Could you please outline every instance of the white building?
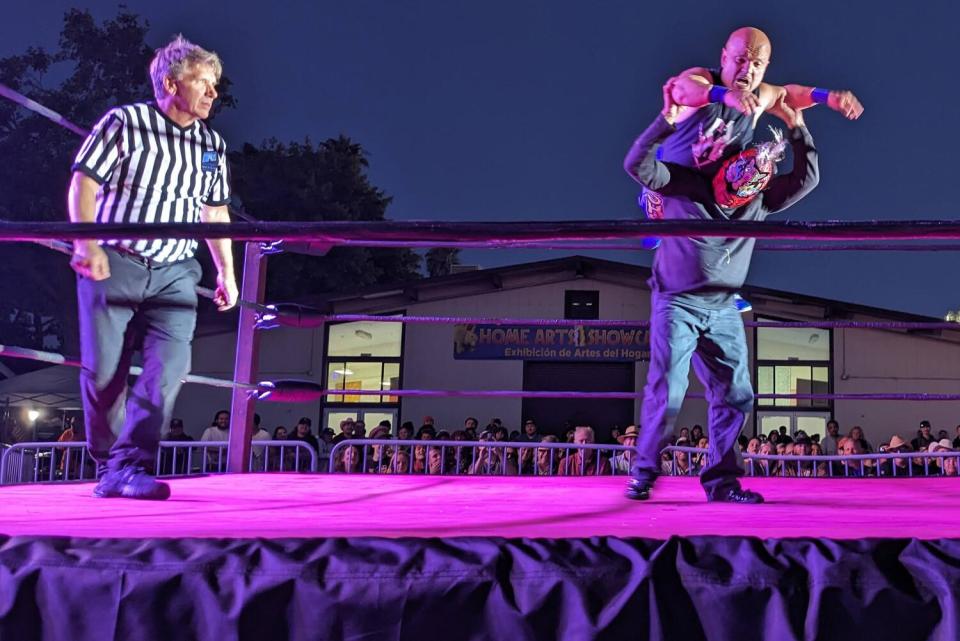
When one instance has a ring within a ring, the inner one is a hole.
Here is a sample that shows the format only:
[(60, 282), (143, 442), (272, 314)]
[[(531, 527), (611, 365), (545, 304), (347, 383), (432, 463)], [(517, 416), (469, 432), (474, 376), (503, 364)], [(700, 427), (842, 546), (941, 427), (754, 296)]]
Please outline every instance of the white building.
[[(279, 424), (291, 428), (302, 415), (335, 429), (343, 417), (364, 418), (369, 428), (386, 417), (395, 427), (404, 420), (419, 426), (424, 416), (433, 416), (439, 429), (458, 430), (467, 416), (478, 417), (481, 427), (496, 416), (510, 429), (519, 429), (525, 417), (535, 418), (543, 432), (559, 432), (568, 424), (592, 423), (603, 441), (614, 424), (623, 427), (639, 419), (640, 400), (405, 398), (389, 395), (392, 389), (642, 391), (646, 370), (642, 346), (606, 345), (577, 358), (576, 347), (561, 343), (569, 328), (543, 326), (538, 345), (536, 328), (529, 328), (527, 346), (503, 342), (522, 337), (519, 326), (513, 334), (478, 325), (470, 331), (450, 325), (362, 322), (333, 324), (317, 329), (280, 328), (264, 332), (261, 345), (259, 380), (308, 379), (345, 392), (322, 403), (292, 405), (262, 402), (255, 408), (270, 432)], [(574, 257), (461, 273), (315, 301), (326, 313), (533, 319), (596, 318), (611, 320), (646, 320), (649, 309), (648, 268), (590, 258)], [(747, 331), (755, 389), (760, 393), (960, 393), (960, 325), (956, 331), (762, 328)], [(822, 434), (826, 420), (835, 416), (844, 432), (854, 425), (861, 425), (875, 446), (897, 433), (910, 440), (924, 418), (954, 437), (960, 420), (958, 402), (759, 400), (745, 432), (767, 432), (781, 425)], [(930, 318), (747, 286), (742, 294), (754, 304), (746, 320), (800, 321), (835, 320), (880, 321), (938, 321)], [(194, 373), (224, 378), (233, 377), (236, 337), (232, 317), (219, 316), (221, 323), (200, 322), (194, 346)], [(189, 384), (183, 388), (174, 413), (185, 420), (188, 432), (198, 437), (219, 409), (230, 408), (229, 391)], [(705, 400), (688, 397), (677, 426), (707, 425)], [(16, 386), (20, 405), (33, 391), (76, 395), (76, 389), (25, 390), (21, 380)], [(350, 389), (383, 389), (382, 397), (350, 396)], [(606, 336), (610, 343), (630, 338), (629, 326)], [(0, 381), (0, 402), (12, 397), (3, 391), (15, 380)], [(702, 393), (702, 387), (691, 373), (690, 393)], [(575, 337), (582, 347), (588, 328)], [(459, 338), (461, 353), (455, 355), (455, 337)], [(553, 345), (548, 344), (549, 330), (555, 330)]]

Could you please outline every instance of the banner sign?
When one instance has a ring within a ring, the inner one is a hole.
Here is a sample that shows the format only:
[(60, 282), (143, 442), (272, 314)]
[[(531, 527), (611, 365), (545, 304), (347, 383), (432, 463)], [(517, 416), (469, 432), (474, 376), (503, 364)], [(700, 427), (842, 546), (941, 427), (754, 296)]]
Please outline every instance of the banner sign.
[(484, 360), (495, 359), (562, 361), (604, 361), (608, 362), (645, 361), (649, 359), (649, 337), (647, 328), (631, 326), (610, 326), (598, 327), (531, 325), (459, 324), (454, 326), (454, 358), (462, 360)]

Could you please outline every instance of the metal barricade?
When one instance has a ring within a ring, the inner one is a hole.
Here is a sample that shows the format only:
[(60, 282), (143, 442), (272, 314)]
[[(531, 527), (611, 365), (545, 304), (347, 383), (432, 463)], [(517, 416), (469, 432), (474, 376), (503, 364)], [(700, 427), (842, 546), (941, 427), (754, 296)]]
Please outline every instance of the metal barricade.
[[(157, 476), (174, 476), (214, 474), (227, 473), (228, 441), (161, 441), (156, 464)], [(254, 472), (287, 472), (291, 471), (316, 472), (318, 468), (317, 453), (307, 442), (292, 440), (254, 440), (251, 445), (249, 457), (249, 471)]]
[(96, 465), (86, 450), (86, 444), (82, 442), (26, 442), (12, 445), (5, 450), (0, 458), (0, 484), (93, 480), (96, 476)]
[[(793, 478), (882, 478), (905, 477), (957, 476), (960, 468), (960, 451), (943, 451), (939, 452), (899, 452), (841, 455), (787, 455), (743, 453), (746, 476), (771, 476)], [(705, 461), (708, 449), (682, 446), (667, 446), (661, 451), (661, 455), (669, 455), (669, 467), (661, 467), (672, 476), (698, 476), (704, 465), (696, 460)]]
[[(91, 481), (96, 479), (96, 463), (89, 454), (85, 442), (23, 442), (6, 447), (0, 456), (0, 484), (45, 483), (76, 481)], [(156, 469), (157, 476), (187, 476), (226, 473), (227, 441), (161, 441), (157, 454)], [(285, 472), (289, 471), (314, 472), (318, 471), (318, 456), (310, 445), (302, 441), (265, 441), (254, 441), (250, 454), (250, 470), (254, 472)]]
[(561, 475), (581, 476), (622, 475), (628, 474), (633, 447), (618, 445), (497, 441), (454, 441), (375, 439), (349, 439), (336, 444), (330, 454), (329, 473), (478, 475), (556, 476)]

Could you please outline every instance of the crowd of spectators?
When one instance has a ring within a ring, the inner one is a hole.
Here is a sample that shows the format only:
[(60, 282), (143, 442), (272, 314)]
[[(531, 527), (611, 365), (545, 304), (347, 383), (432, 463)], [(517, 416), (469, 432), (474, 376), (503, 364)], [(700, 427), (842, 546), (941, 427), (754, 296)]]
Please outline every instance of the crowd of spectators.
[[(302, 417), (292, 429), (277, 425), (271, 433), (262, 428), (257, 414), (252, 438), (259, 441), (302, 441), (316, 453), (319, 471), (327, 471), (335, 445), (346, 440), (378, 440), (425, 441), (423, 445), (372, 444), (361, 446), (354, 445), (337, 448), (333, 471), (345, 473), (419, 474), (451, 474), (592, 475), (629, 474), (633, 451), (622, 448), (561, 450), (543, 447), (526, 447), (521, 444), (564, 442), (582, 446), (596, 444), (595, 430), (585, 425), (569, 427), (561, 438), (553, 434), (542, 434), (534, 419), (526, 419), (521, 430), (512, 431), (499, 419), (491, 419), (483, 429), (475, 417), (466, 418), (461, 429), (449, 430), (439, 428), (431, 416), (424, 417), (419, 428), (407, 421), (395, 429), (387, 419), (368, 430), (363, 420), (345, 419), (339, 423), (339, 432), (327, 427), (314, 434), (311, 418)], [(757, 475), (816, 476), (856, 476), (957, 475), (957, 459), (923, 456), (930, 453), (960, 450), (960, 425), (952, 442), (944, 429), (935, 434), (929, 421), (921, 421), (915, 435), (896, 435), (875, 447), (861, 426), (855, 424), (843, 436), (838, 421), (828, 421), (825, 434), (789, 433), (786, 426), (751, 438), (741, 435), (739, 443), (742, 453), (768, 455), (835, 455), (883, 453), (901, 453), (905, 456), (883, 460), (851, 460), (840, 462), (753, 460), (750, 472)], [(290, 448), (284, 450), (253, 445), (253, 470), (307, 469), (309, 459)], [(706, 463), (705, 452), (665, 452), (660, 466), (665, 475), (699, 475)], [(681, 427), (675, 437), (663, 444), (707, 449), (710, 441), (702, 426)], [(220, 410), (202, 436), (200, 441), (227, 441), (230, 412)], [(634, 424), (622, 430), (614, 428), (606, 445), (634, 446), (640, 429)], [(174, 418), (164, 440), (193, 441), (183, 430), (183, 422)], [(208, 451), (209, 464), (222, 466), (222, 456)], [(452, 441), (463, 445), (441, 447), (429, 445), (428, 441)], [(163, 458), (164, 471), (177, 473), (173, 461)]]
[[(419, 427), (408, 421), (395, 428), (387, 419), (368, 430), (363, 420), (344, 419), (339, 425), (339, 432), (328, 427), (314, 431), (312, 419), (303, 416), (291, 429), (279, 424), (269, 431), (262, 427), (259, 414), (253, 420), (251, 468), (256, 471), (307, 471), (313, 466), (303, 447), (314, 451), (319, 472), (328, 471), (335, 446), (345, 440), (372, 442), (364, 446), (353, 445), (336, 449), (333, 471), (341, 473), (503, 475), (629, 475), (639, 426), (611, 429), (609, 438), (600, 443), (606, 448), (598, 450), (589, 447), (560, 449), (529, 445), (565, 443), (584, 446), (597, 444), (595, 431), (588, 425), (569, 426), (562, 434), (542, 434), (535, 420), (527, 419), (520, 430), (511, 430), (499, 419), (492, 419), (481, 429), (478, 419), (468, 416), (459, 429), (449, 430), (439, 427), (431, 416), (424, 417)], [(739, 446), (743, 454), (800, 456), (821, 455), (902, 454), (884, 459), (850, 459), (843, 461), (755, 460), (748, 462), (748, 474), (766, 476), (838, 476), (867, 477), (916, 476), (958, 476), (958, 458), (929, 456), (934, 453), (960, 451), (960, 424), (952, 441), (945, 429), (935, 430), (929, 421), (921, 421), (915, 434), (897, 434), (876, 446), (862, 427), (856, 424), (844, 433), (837, 421), (830, 420), (823, 435), (800, 430), (790, 434), (786, 426), (754, 437), (740, 436)], [(229, 440), (230, 412), (220, 409), (197, 442), (185, 431), (182, 419), (173, 418), (161, 439), (184, 444), (176, 453), (170, 448), (161, 449), (158, 474), (226, 471), (226, 448), (211, 446), (203, 457), (195, 450), (188, 456), (187, 448)], [(661, 472), (670, 475), (698, 475), (706, 465), (706, 452), (668, 450), (661, 459)], [(662, 444), (707, 450), (710, 440), (701, 425), (679, 428), (676, 435)], [(54, 453), (58, 473), (78, 478), (85, 474), (77, 451), (68, 462), (66, 451)], [(82, 429), (75, 429), (72, 421), (63, 428), (59, 441), (83, 440)], [(301, 442), (302, 447), (265, 447), (270, 441)], [(425, 441), (422, 445), (383, 443), (383, 441)], [(434, 446), (429, 441), (447, 441), (456, 445)]]
[[(800, 461), (755, 460), (748, 472), (765, 476), (851, 476), (855, 477), (880, 476), (958, 476), (957, 458), (953, 457), (931, 457), (924, 454), (960, 451), (960, 426), (957, 425), (955, 438), (951, 441), (946, 430), (940, 430), (934, 435), (931, 423), (925, 420), (921, 421), (915, 437), (909, 442), (898, 433), (875, 448), (860, 425), (854, 425), (842, 436), (839, 422), (832, 420), (827, 422), (825, 435), (809, 434), (802, 430), (789, 434), (786, 427), (750, 438), (742, 435), (739, 440), (740, 451), (746, 454), (803, 456), (902, 453), (903, 457), (876, 459), (850, 459), (843, 461)], [(661, 464), (664, 474), (698, 474), (704, 466), (704, 455), (679, 451), (664, 453)], [(690, 429), (682, 428), (677, 438), (668, 444), (705, 449), (709, 442), (699, 425)]]

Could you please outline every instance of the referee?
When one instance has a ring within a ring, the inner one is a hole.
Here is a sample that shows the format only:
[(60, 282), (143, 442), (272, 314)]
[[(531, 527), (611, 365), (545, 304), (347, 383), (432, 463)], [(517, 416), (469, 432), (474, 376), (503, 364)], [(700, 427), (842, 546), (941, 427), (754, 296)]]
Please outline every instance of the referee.
[[(201, 279), (201, 268), (194, 256), (198, 243), (193, 239), (75, 241), (71, 265), (77, 273), (82, 364), (81, 387), (89, 450), (98, 464), (99, 481), (93, 496), (162, 500), (170, 496), (169, 486), (153, 478), (161, 427), (168, 422), (183, 378), (189, 371), (197, 302), (195, 287)], [(230, 187), (224, 139), (203, 122), (210, 114), (223, 66), (218, 56), (179, 36), (156, 52), (149, 69), (156, 101), (114, 107), (102, 118), (82, 146), (74, 162), (68, 196), (69, 217), (72, 222), (166, 223), (229, 222)], [(238, 298), (230, 239), (207, 240), (218, 272), (215, 301), (222, 312), (233, 307)], [(142, 348), (143, 373), (128, 390), (127, 380), (133, 353)]]

